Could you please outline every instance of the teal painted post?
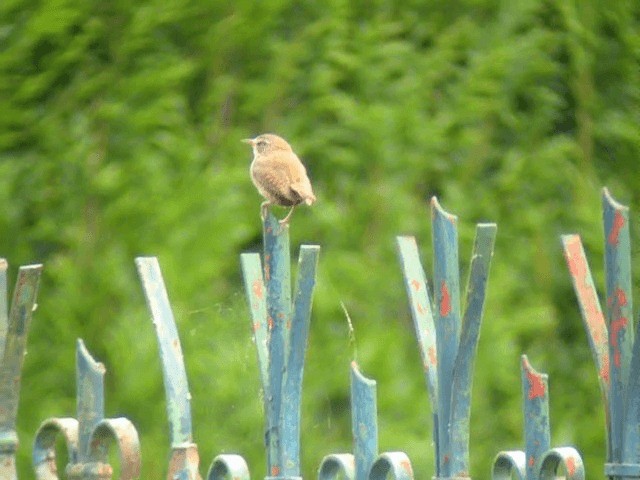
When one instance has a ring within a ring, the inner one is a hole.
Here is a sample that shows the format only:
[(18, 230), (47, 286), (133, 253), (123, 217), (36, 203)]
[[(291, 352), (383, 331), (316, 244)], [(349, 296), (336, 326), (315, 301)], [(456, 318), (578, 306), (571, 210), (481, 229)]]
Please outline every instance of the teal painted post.
[(193, 441), (190, 395), (180, 340), (160, 267), (156, 257), (137, 257), (135, 262), (158, 342), (160, 358), (162, 367), (169, 424), (169, 435), (171, 446), (171, 452), (167, 476), (171, 479), (178, 475), (183, 475), (186, 480), (197, 480), (201, 478), (198, 471), (199, 463), (198, 447)]
[[(541, 480), (561, 478), (568, 480), (584, 480), (585, 473), (582, 460), (578, 452), (571, 447), (550, 448), (549, 394), (548, 381), (548, 376), (538, 372), (532, 367), (525, 354), (521, 359), (521, 377), (523, 400), (525, 443), (524, 451), (519, 450), (500, 452), (494, 460), (492, 475), (492, 480), (507, 480), (511, 479), (526, 480)], [(562, 468), (566, 474), (559, 478), (559, 472)]]
[(526, 355), (523, 355), (521, 361), (521, 377), (523, 393), (523, 404), (525, 431), (526, 479), (536, 480), (542, 457), (550, 448), (549, 396), (548, 389), (548, 375), (537, 372), (531, 365)]
[(318, 474), (318, 480), (332, 480), (337, 479), (354, 480), (366, 480), (378, 454), (377, 406), (376, 391), (376, 382), (364, 376), (360, 371), (356, 362), (352, 360), (350, 369), (351, 393), (353, 454), (334, 454), (325, 456), (321, 463)]
[(79, 339), (76, 346), (77, 420), (72, 418), (51, 418), (42, 423), (36, 434), (32, 455), (34, 469), (39, 480), (57, 480), (56, 453), (55, 449), (57, 435), (63, 435), (68, 453), (69, 462), (65, 470), (66, 478), (73, 480), (85, 480), (111, 477), (114, 469), (110, 464), (109, 452), (113, 444), (118, 448), (120, 467), (120, 480), (133, 480), (140, 477), (140, 448), (137, 430), (127, 418), (104, 418), (104, 379), (105, 369), (102, 363), (96, 362), (85, 347), (83, 341)]
[(607, 461), (604, 472), (611, 479), (640, 478), (640, 380), (636, 373), (640, 368), (640, 345), (634, 340), (631, 277), (631, 252), (629, 226), (629, 209), (614, 200), (605, 187), (602, 194), (605, 253), (606, 297), (604, 313), (600, 306), (582, 244), (578, 235), (566, 235), (562, 237), (566, 262), (571, 276), (599, 377), (606, 417), (608, 438)]
[(104, 418), (104, 376), (106, 371), (103, 364), (95, 361), (86, 348), (83, 341), (79, 339), (77, 340), (76, 357), (77, 393), (76, 399), (77, 403), (77, 416), (79, 429), (78, 440), (78, 463), (83, 464), (89, 462), (90, 452), (90, 440), (94, 429)]
[(8, 310), (7, 273), (8, 264), (5, 259), (0, 259), (0, 478), (10, 480), (17, 479), (15, 457), (18, 444), (16, 425), (19, 399), (22, 380), (21, 374), (26, 350), (26, 344), (28, 332), (33, 312), (35, 308), (38, 288), (42, 269), (42, 265), (33, 265), (20, 267), (10, 311)]
[(312, 296), (315, 285), (316, 269), (319, 251), (319, 246), (302, 246), (300, 250), (298, 276), (293, 304), (291, 298), (291, 282), (288, 225), (280, 225), (275, 216), (268, 214), (263, 223), (264, 258), (262, 263), (258, 254), (245, 253), (241, 255), (241, 261), (245, 288), (251, 315), (264, 397), (266, 420), (265, 440), (267, 451), (267, 477), (286, 478), (300, 477), (300, 407), (303, 369), (309, 326)]
[(355, 476), (356, 480), (366, 480), (369, 472), (378, 454), (377, 404), (376, 394), (377, 389), (376, 382), (363, 376), (354, 360), (351, 365), (351, 389), (352, 417), (352, 436), (354, 440)]
[(466, 290), (466, 302), (463, 318), (461, 322), (459, 268), (458, 259), (457, 218), (443, 210), (434, 197), (431, 203), (434, 261), (434, 315), (428, 291), (426, 275), (421, 265), (417, 246), (414, 237), (398, 237), (397, 242), (412, 316), (421, 356), (434, 419), (434, 430), (433, 434), (436, 459), (436, 478), (460, 478), (469, 476), (469, 429), (470, 407), (473, 368), (486, 293), (486, 289), (497, 229), (496, 224), (478, 224)]

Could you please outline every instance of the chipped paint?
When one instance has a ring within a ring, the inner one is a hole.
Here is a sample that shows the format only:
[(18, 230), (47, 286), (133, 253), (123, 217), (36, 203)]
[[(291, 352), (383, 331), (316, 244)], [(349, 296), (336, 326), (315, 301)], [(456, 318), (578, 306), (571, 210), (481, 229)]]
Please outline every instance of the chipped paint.
[(527, 370), (526, 374), (529, 383), (528, 394), (528, 399), (530, 400), (543, 397), (546, 395), (546, 388), (542, 376), (531, 370)]
[(259, 300), (263, 299), (263, 283), (259, 280), (254, 280), (252, 287), (253, 293)]
[(421, 283), (418, 280), (414, 279), (412, 281), (411, 279), (411, 284), (415, 291), (419, 291), (421, 287)]
[(619, 235), (621, 230), (625, 225), (625, 218), (621, 211), (616, 210), (614, 216), (613, 223), (611, 229), (607, 238), (609, 245), (618, 245), (619, 239)]
[(440, 291), (440, 316), (444, 317), (448, 316), (451, 312), (451, 299), (450, 295), (449, 290), (445, 281), (442, 281)]
[(613, 349), (614, 353), (614, 364), (616, 368), (621, 368), (621, 358), (620, 337), (623, 336), (627, 328), (628, 320), (626, 317), (619, 317), (611, 322), (611, 345)]
[(576, 470), (576, 461), (574, 457), (570, 456), (565, 460), (565, 463), (566, 468), (568, 476), (572, 478), (575, 474)]

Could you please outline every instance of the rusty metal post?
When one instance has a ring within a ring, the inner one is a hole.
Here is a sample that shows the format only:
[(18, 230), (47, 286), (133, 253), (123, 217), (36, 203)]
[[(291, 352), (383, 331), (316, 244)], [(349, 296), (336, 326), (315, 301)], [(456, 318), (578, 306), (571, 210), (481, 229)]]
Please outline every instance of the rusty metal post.
[(397, 242), (413, 321), (424, 368), (433, 415), (433, 435), (436, 459), (436, 479), (469, 478), (469, 426), (472, 374), (486, 292), (486, 288), (497, 228), (495, 224), (478, 224), (466, 292), (466, 303), (464, 313), (461, 319), (457, 226), (457, 217), (444, 211), (434, 197), (431, 202), (434, 260), (434, 298), (435, 320), (425, 274), (421, 265), (416, 240), (412, 237), (398, 237)]
[(295, 478), (300, 476), (300, 406), (304, 357), (307, 341), (319, 246), (303, 245), (300, 250), (298, 278), (292, 304), (288, 225), (280, 225), (275, 216), (268, 214), (263, 225), (264, 257), (262, 263), (259, 254), (247, 253), (241, 255), (241, 259), (245, 288), (251, 315), (263, 391), (266, 420), (265, 439), (267, 450), (267, 478)]
[(133, 480), (138, 478), (140, 473), (140, 448), (137, 431), (131, 422), (125, 418), (104, 418), (104, 366), (91, 357), (82, 340), (78, 340), (76, 351), (77, 406), (77, 420), (72, 418), (51, 418), (42, 423), (36, 434), (33, 450), (33, 464), (38, 480), (58, 480), (55, 458), (55, 444), (58, 435), (63, 435), (68, 452), (69, 462), (66, 468), (66, 478), (78, 480), (110, 479), (113, 469), (109, 462), (109, 451), (112, 444), (117, 446), (119, 454), (121, 480)]
[(629, 224), (629, 209), (614, 200), (605, 187), (602, 194), (605, 252), (606, 294), (605, 311), (601, 308), (579, 235), (566, 235), (562, 237), (566, 262), (570, 273), (597, 370), (605, 409), (608, 443), (605, 475), (613, 479), (640, 478), (640, 379), (637, 374), (640, 368), (640, 344), (634, 340), (631, 277), (631, 254)]
[(20, 267), (10, 310), (8, 310), (7, 270), (8, 265), (5, 259), (0, 259), (0, 478), (10, 480), (17, 480), (15, 460), (16, 451), (18, 446), (18, 439), (16, 431), (16, 422), (21, 384), (22, 380), (21, 374), (26, 348), (27, 335), (35, 306), (40, 278), (43, 265), (33, 265)]

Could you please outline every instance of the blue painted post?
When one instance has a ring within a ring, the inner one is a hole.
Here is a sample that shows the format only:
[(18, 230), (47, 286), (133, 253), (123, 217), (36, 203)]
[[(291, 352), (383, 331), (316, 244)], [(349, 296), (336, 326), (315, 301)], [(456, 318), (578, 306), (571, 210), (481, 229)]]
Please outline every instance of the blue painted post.
[(636, 373), (640, 368), (640, 345), (634, 340), (631, 280), (631, 254), (629, 224), (629, 208), (615, 201), (605, 187), (602, 194), (605, 252), (606, 286), (606, 298), (604, 314), (600, 306), (579, 235), (566, 235), (562, 237), (565, 256), (598, 372), (606, 416), (608, 438), (607, 461), (604, 472), (611, 479), (640, 478), (640, 380)]
[(21, 375), (25, 353), (27, 336), (33, 312), (35, 308), (38, 288), (42, 269), (42, 265), (33, 265), (20, 267), (10, 311), (8, 310), (7, 273), (8, 264), (5, 259), (0, 259), (0, 478), (10, 480), (17, 479), (15, 460), (16, 451), (18, 446), (18, 439), (16, 431), (16, 423), (21, 383)]
[[(156, 257), (137, 257), (135, 262), (156, 333), (162, 366), (170, 431), (171, 452), (167, 475), (167, 479), (200, 480), (198, 446), (193, 441), (191, 415), (190, 395), (180, 340), (159, 263)], [(237, 480), (248, 480), (249, 474), (247, 464), (241, 456), (233, 454), (227, 454), (216, 457), (213, 461), (207, 477), (210, 480), (220, 480), (228, 476)]]
[(267, 477), (291, 478), (300, 476), (300, 405), (303, 369), (310, 319), (311, 301), (315, 284), (315, 272), (320, 247), (303, 245), (300, 249), (298, 278), (293, 303), (291, 299), (291, 282), (288, 225), (280, 225), (274, 216), (269, 214), (263, 223), (264, 259), (263, 265), (258, 254), (242, 254), (241, 259), (245, 288), (251, 314), (264, 396), (266, 419), (265, 441), (267, 448)]
[(473, 367), (484, 303), (487, 283), (497, 228), (495, 224), (478, 224), (466, 293), (466, 302), (463, 320), (461, 322), (459, 268), (458, 261), (457, 217), (445, 212), (434, 197), (431, 204), (434, 258), (434, 296), (435, 320), (428, 292), (426, 276), (421, 265), (416, 243), (414, 237), (398, 237), (397, 242), (412, 316), (423, 363), (434, 419), (434, 430), (433, 434), (436, 458), (436, 478), (464, 478), (469, 476), (469, 427), (471, 387)]
[(493, 480), (506, 480), (514, 478), (521, 480), (540, 480), (557, 478), (561, 466), (564, 470), (566, 480), (584, 480), (584, 469), (581, 457), (576, 450), (570, 447), (550, 448), (549, 394), (548, 383), (548, 375), (537, 372), (531, 365), (524, 354), (521, 359), (521, 378), (523, 398), (524, 425), (525, 435), (525, 451), (508, 451), (500, 452), (494, 461), (492, 476)]
[(353, 454), (334, 454), (324, 457), (319, 468), (318, 479), (323, 480), (345, 479), (350, 480), (366, 480), (378, 454), (377, 406), (376, 393), (376, 382), (362, 375), (356, 362), (352, 360), (350, 369), (351, 389)]
[(173, 314), (157, 257), (137, 257), (135, 262), (157, 337), (165, 387), (165, 393), (170, 431), (171, 452), (167, 476), (169, 480), (182, 473), (186, 479), (197, 480), (201, 478), (198, 471), (199, 457), (197, 445), (193, 441), (190, 400), (191, 399), (181, 346)]
[(120, 480), (133, 480), (138, 478), (140, 473), (140, 449), (137, 431), (130, 421), (125, 418), (104, 419), (104, 366), (92, 358), (81, 340), (77, 340), (76, 353), (77, 403), (77, 420), (70, 418), (54, 418), (46, 420), (39, 428), (34, 442), (33, 455), (33, 466), (39, 480), (57, 480), (55, 457), (55, 448), (56, 438), (60, 433), (64, 436), (69, 458), (69, 463), (66, 468), (66, 477), (71, 480), (84, 480), (100, 478), (111, 478), (113, 469), (109, 462), (109, 451), (112, 444), (118, 446), (120, 465)]

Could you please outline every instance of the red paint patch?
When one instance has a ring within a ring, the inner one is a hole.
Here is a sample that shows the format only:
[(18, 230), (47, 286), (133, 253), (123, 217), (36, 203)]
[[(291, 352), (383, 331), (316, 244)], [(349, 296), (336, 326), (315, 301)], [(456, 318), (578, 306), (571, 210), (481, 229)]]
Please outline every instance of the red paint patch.
[(280, 472), (280, 468), (276, 465), (273, 465), (271, 469), (271, 476), (278, 476)]
[(573, 457), (568, 457), (566, 460), (566, 467), (568, 476), (573, 477), (575, 473), (576, 469), (576, 465), (575, 458)]
[(538, 375), (534, 372), (527, 370), (527, 377), (529, 384), (528, 399), (531, 400), (536, 398), (540, 398), (545, 396), (546, 392), (546, 388), (541, 376)]
[(440, 316), (443, 317), (448, 316), (451, 312), (451, 300), (449, 291), (445, 281), (443, 281), (441, 285), (441, 291), (440, 312)]
[(415, 279), (414, 278), (411, 282), (411, 284), (414, 289), (414, 290), (419, 291), (421, 285), (419, 281)]
[(535, 463), (535, 458), (532, 456), (530, 456), (528, 460), (528, 465), (529, 467), (533, 467)]
[(256, 279), (253, 283), (252, 287), (254, 295), (259, 299), (263, 299), (263, 286), (261, 281)]
[(610, 232), (608, 236), (608, 240), (609, 244), (616, 245), (618, 244), (620, 231), (625, 224), (625, 219), (621, 212), (616, 211), (614, 217), (613, 224)]

